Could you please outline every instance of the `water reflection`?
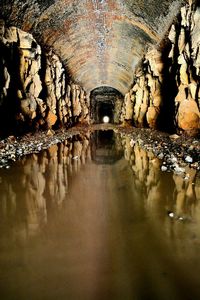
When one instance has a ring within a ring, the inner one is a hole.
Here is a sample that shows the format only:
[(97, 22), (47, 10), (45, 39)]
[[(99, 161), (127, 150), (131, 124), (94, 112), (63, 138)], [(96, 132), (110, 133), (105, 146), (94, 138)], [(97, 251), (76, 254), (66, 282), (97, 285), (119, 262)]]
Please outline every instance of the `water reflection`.
[[(76, 174), (85, 163), (91, 159), (89, 144), (89, 137), (85, 136), (83, 137), (80, 136), (70, 139), (61, 144), (51, 146), (50, 148), (38, 154), (34, 154), (24, 158), (9, 170), (0, 170), (0, 190), (1, 194), (0, 211), (0, 216), (1, 220), (7, 219), (11, 222), (19, 221), (21, 223), (20, 227), (24, 226), (20, 235), (21, 236), (27, 237), (27, 234), (33, 234), (38, 231), (43, 224), (47, 223), (48, 216), (47, 211), (50, 207), (55, 208), (55, 209), (61, 206), (66, 199), (68, 191), (69, 177), (72, 174)], [(16, 224), (13, 224), (13, 230), (16, 231)], [(17, 219), (13, 218), (19, 215)], [(22, 219), (20, 216), (24, 214)]]
[[(136, 141), (131, 147), (130, 138), (109, 132), (96, 133), (73, 137), (61, 144), (55, 145), (39, 154), (26, 157), (7, 170), (0, 170), (0, 290), (2, 299), (49, 299), (159, 299), (198, 299), (200, 295), (199, 279), (200, 265), (199, 253), (200, 249), (200, 182), (194, 170), (187, 170), (190, 175), (189, 180), (185, 180), (181, 177), (160, 171), (161, 162), (150, 153), (143, 150)], [(173, 218), (168, 214), (173, 213)]]
[(91, 136), (91, 148), (92, 160), (97, 163), (102, 164), (110, 164), (115, 163), (115, 162), (123, 157), (123, 151), (121, 141), (118, 134), (117, 136), (113, 130), (108, 130), (106, 131), (95, 131)]
[[(125, 159), (128, 160), (133, 171), (134, 177), (133, 184), (136, 190), (141, 190), (141, 193), (148, 212), (152, 216), (152, 210), (167, 211), (169, 216), (175, 220), (184, 221), (188, 221), (194, 219), (197, 205), (200, 198), (197, 198), (197, 195), (200, 195), (200, 181), (197, 175), (197, 171), (188, 167), (186, 170), (188, 177), (187, 179), (179, 175), (168, 173), (163, 173), (161, 170), (161, 161), (154, 156), (152, 152), (148, 152), (141, 148), (137, 140), (132, 147), (131, 139), (126, 136), (122, 138), (125, 151)], [(173, 215), (169, 213), (173, 211)]]

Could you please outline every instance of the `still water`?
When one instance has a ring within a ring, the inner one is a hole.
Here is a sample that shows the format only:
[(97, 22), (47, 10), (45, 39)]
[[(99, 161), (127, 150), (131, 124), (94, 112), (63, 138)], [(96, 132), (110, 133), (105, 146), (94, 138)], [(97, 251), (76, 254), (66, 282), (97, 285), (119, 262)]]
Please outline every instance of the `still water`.
[(103, 132), (99, 131), (83, 136), (75, 136), (38, 154), (28, 156), (12, 165), (10, 169), (0, 169), (0, 300), (7, 300), (80, 300), (116, 299), (123, 300), (152, 300), (200, 299), (200, 180), (194, 170), (188, 170), (190, 176), (189, 180), (185, 180), (180, 176), (160, 171), (161, 162), (150, 153), (141, 149), (137, 143), (131, 148), (129, 137), (117, 135), (111, 131)]

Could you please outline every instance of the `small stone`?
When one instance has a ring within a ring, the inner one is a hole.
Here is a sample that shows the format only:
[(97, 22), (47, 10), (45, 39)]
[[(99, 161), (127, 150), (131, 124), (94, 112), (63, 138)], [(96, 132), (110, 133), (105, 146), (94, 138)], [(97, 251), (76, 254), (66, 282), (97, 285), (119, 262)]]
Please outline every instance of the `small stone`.
[(165, 166), (161, 166), (161, 171), (163, 172), (167, 171), (167, 167)]
[(186, 155), (185, 161), (188, 163), (192, 163), (193, 162), (193, 158), (192, 157), (188, 155), (187, 157)]
[(177, 159), (173, 154), (171, 157), (171, 163), (174, 163), (172, 164), (177, 163)]
[(180, 136), (176, 134), (172, 134), (174, 135), (170, 135), (169, 138), (173, 140), (175, 140), (179, 138), (180, 138)]
[(164, 158), (164, 154), (162, 153), (161, 152), (158, 156), (159, 159), (163, 159)]
[(171, 218), (174, 218), (175, 216), (176, 215), (172, 212), (168, 212), (168, 216)]

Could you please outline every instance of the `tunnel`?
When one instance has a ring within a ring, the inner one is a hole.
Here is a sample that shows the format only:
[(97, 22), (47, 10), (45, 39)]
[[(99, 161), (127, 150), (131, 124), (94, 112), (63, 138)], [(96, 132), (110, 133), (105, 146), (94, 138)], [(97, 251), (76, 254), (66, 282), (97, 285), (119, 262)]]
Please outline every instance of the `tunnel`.
[(27, 0), (22, 2), (18, 0), (5, 0), (0, 2), (0, 18), (5, 19), (7, 26), (15, 26), (26, 32), (33, 34), (34, 38), (46, 49), (52, 49), (61, 58), (71, 77), (76, 83), (81, 85), (88, 93), (100, 86), (110, 86), (116, 89), (123, 95), (130, 89), (133, 81), (133, 73), (142, 56), (145, 52), (148, 45), (157, 45), (162, 40), (172, 21), (182, 4), (187, 1), (175, 0), (165, 0), (160, 2), (158, 6), (158, 0), (150, 0), (146, 1), (136, 0), (119, 0), (115, 1), (111, 0), (48, 0), (44, 1), (38, 0)]
[(91, 119), (93, 123), (113, 123), (118, 124), (123, 100), (123, 96), (120, 92), (115, 89), (111, 87), (98, 87), (91, 92), (90, 97), (90, 99)]
[(0, 292), (2, 300), (126, 300), (130, 299), (147, 300), (193, 300), (200, 299), (200, 133), (200, 0), (0, 0)]
[(158, 0), (82, 0), (26, 0), (22, 3), (18, 0), (5, 0), (0, 2), (0, 61), (2, 82), (0, 86), (0, 115), (6, 116), (2, 118), (4, 127), (18, 128), (20, 126), (31, 130), (57, 128), (64, 126), (68, 128), (76, 124), (108, 123), (117, 124), (130, 124), (137, 127), (141, 127), (190, 133), (196, 135), (200, 130), (199, 93), (199, 31), (198, 25), (199, 13), (199, 1), (175, 0), (164, 0), (158, 4)]

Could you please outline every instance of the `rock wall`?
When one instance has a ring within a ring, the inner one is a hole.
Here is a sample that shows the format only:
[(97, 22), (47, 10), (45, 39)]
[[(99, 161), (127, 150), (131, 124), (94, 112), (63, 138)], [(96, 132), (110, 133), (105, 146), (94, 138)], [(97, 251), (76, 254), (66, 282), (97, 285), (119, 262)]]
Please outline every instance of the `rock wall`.
[(128, 121), (139, 127), (147, 126), (151, 128), (156, 128), (175, 129), (179, 132), (185, 132), (191, 135), (198, 134), (200, 127), (200, 92), (199, 88), (200, 74), (200, 34), (200, 7), (194, 1), (190, 1), (190, 3), (182, 7), (181, 11), (175, 22), (173, 23), (165, 40), (159, 48), (153, 48), (148, 51), (136, 72), (133, 86), (130, 91), (126, 94), (121, 116), (121, 122)]
[(3, 20), (0, 20), (0, 70), (1, 74), (0, 91), (0, 114), (4, 116), (1, 128), (7, 126), (11, 128), (16, 125), (22, 128), (32, 129), (35, 128), (51, 128), (56, 125), (59, 126), (64, 125), (69, 126), (76, 122), (87, 122), (88, 118), (88, 101), (86, 93), (80, 86), (73, 83), (69, 80), (68, 75), (62, 63), (57, 55), (51, 51), (43, 51), (31, 34), (29, 34), (15, 27), (10, 27), (6, 28)]

